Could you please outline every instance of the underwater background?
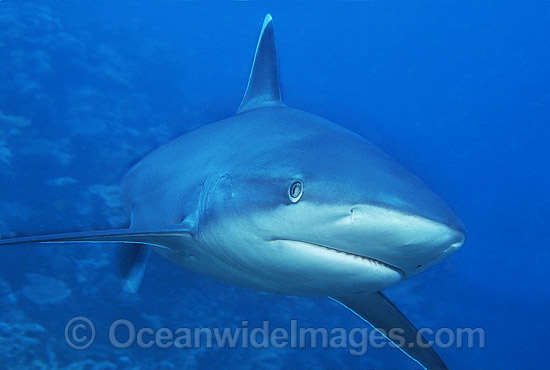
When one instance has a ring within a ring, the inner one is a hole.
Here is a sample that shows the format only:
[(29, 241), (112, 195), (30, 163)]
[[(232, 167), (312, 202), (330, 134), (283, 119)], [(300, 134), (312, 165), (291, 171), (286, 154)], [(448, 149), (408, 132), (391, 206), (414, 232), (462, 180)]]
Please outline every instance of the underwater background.
[[(334, 2), (17, 1), (1, 0), (0, 5), (0, 230), (2, 238), (28, 235), (125, 227), (129, 223), (118, 198), (120, 180), (129, 167), (155, 148), (192, 129), (234, 114), (244, 93), (260, 27), (266, 12), (274, 16), (283, 97), (287, 105), (321, 115), (368, 138), (428, 183), (459, 214), (468, 231), (467, 242), (459, 253), (417, 276), (385, 291), (416, 327), (483, 328), (486, 334), (486, 348), (435, 348), (450, 369), (545, 369), (548, 365), (550, 230), (550, 2)], [(363, 325), (362, 321), (330, 299), (285, 297), (251, 291), (196, 275), (153, 254), (138, 294), (122, 291), (116, 265), (117, 245), (18, 245), (2, 248), (0, 262), (0, 368), (64, 369), (415, 369), (420, 367), (394, 348), (370, 349), (365, 356), (351, 356), (347, 349), (155, 348), (114, 349), (106, 338), (110, 323), (124, 317), (139, 327), (239, 327), (247, 320), (250, 327), (261, 327), (263, 320), (285, 328), (294, 319), (303, 327), (352, 328)], [(93, 346), (83, 351), (72, 350), (65, 341), (64, 326), (73, 316), (87, 316), (95, 325), (98, 334)]]

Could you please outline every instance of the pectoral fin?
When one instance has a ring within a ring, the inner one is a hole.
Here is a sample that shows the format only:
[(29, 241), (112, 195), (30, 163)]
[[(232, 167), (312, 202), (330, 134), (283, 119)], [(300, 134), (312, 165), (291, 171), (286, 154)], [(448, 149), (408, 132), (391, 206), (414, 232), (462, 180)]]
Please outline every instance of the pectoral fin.
[(194, 243), (190, 232), (173, 228), (167, 228), (165, 229), (118, 229), (98, 231), (81, 232), (33, 236), (0, 240), (0, 246), (14, 245), (19, 244), (52, 243), (76, 243), (80, 242), (95, 243), (117, 243), (144, 244), (153, 248), (157, 248), (171, 251), (175, 253), (181, 252)]
[(62, 243), (114, 243), (126, 245), (119, 255), (121, 271), (123, 276), (125, 289), (131, 292), (136, 292), (142, 280), (152, 248), (164, 253), (182, 253), (192, 255), (195, 248), (195, 242), (190, 232), (184, 230), (167, 228), (146, 230), (134, 229), (121, 229), (98, 231), (82, 232), (25, 237), (10, 239), (0, 240), (0, 246), (45, 243), (55, 244)]
[[(351, 296), (339, 297), (330, 297), (343, 305), (383, 334), (407, 355), (427, 370), (447, 370), (447, 368), (439, 356), (407, 318), (380, 292), (371, 294), (359, 294)], [(392, 335), (391, 329), (395, 335)]]

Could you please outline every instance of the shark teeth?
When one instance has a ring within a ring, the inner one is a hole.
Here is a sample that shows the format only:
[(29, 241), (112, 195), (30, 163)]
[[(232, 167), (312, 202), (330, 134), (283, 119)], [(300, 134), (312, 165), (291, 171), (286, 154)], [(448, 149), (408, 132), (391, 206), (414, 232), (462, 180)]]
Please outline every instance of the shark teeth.
[(367, 261), (376, 265), (397, 271), (401, 273), (400, 269), (379, 260), (369, 257), (344, 251), (337, 249), (311, 243), (308, 243), (334, 252), (335, 252), (339, 254), (343, 254), (352, 257), (356, 259), (359, 259)]
[(305, 244), (326, 250), (335, 253), (343, 255), (353, 258), (353, 259), (365, 261), (378, 267), (386, 268), (398, 272), (402, 276), (404, 276), (404, 272), (400, 269), (396, 267), (374, 258), (361, 255), (337, 249), (314, 243), (297, 240), (285, 239), (275, 239), (278, 240), (296, 242)]

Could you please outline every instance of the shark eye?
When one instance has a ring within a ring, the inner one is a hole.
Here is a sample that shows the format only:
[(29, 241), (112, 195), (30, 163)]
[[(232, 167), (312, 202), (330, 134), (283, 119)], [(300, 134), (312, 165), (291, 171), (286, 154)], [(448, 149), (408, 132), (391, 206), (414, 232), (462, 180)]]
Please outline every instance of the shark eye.
[(295, 180), (289, 187), (288, 192), (289, 198), (292, 203), (296, 203), (299, 201), (303, 194), (303, 182), (300, 180)]

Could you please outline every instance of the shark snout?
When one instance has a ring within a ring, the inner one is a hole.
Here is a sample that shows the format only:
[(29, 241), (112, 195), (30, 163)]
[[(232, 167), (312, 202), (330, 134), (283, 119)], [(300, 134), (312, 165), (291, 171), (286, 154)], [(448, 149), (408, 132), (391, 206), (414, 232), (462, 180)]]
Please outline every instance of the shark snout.
[(461, 248), (465, 241), (466, 237), (466, 231), (462, 228), (451, 228), (453, 235), (453, 237), (450, 242), (451, 243), (448, 249), (450, 249), (457, 250)]
[(441, 255), (437, 253), (441, 247), (443, 250), (441, 256), (445, 257), (449, 256), (454, 253), (458, 251), (463, 245), (465, 241), (466, 237), (466, 232), (462, 226), (458, 227), (455, 225), (444, 225), (447, 229), (446, 235), (448, 235), (448, 239), (442, 243), (440, 248), (437, 248), (436, 252), (436, 256), (437, 262), (441, 259), (437, 258)]
[(348, 246), (341, 246), (351, 252), (370, 257), (395, 267), (402, 271), (405, 277), (413, 275), (437, 263), (458, 251), (464, 243), (466, 234), (463, 226), (459, 219), (454, 214), (448, 213), (443, 217), (430, 218), (423, 215), (392, 207), (378, 204), (379, 205), (368, 205), (354, 206), (350, 212), (352, 215), (349, 220), (350, 232), (347, 236)]
[(464, 244), (466, 237), (466, 233), (463, 227), (456, 225), (452, 225), (442, 224), (439, 228), (441, 229), (440, 236), (434, 235), (431, 240), (427, 238), (425, 243), (419, 245), (420, 253), (411, 253), (411, 261), (418, 261), (417, 265), (411, 264), (407, 265), (407, 275), (413, 275), (443, 260), (457, 252)]

